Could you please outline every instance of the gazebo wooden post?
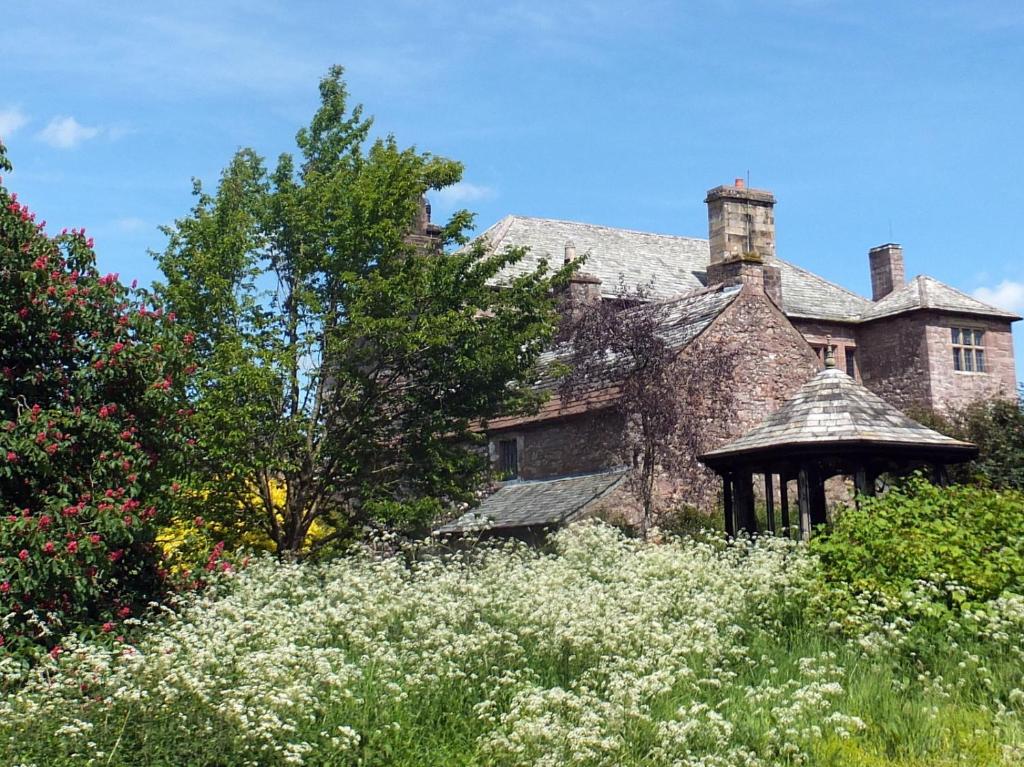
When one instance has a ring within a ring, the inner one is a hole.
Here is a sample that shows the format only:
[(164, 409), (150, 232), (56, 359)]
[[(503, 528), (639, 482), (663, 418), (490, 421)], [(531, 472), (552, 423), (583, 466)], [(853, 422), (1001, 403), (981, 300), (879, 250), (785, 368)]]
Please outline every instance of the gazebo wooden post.
[(873, 473), (869, 471), (866, 465), (862, 464), (857, 466), (854, 477), (855, 483), (855, 488), (858, 495), (871, 496), (875, 496), (875, 485)]
[(946, 465), (941, 463), (937, 463), (933, 465), (933, 480), (934, 484), (943, 487), (947, 486), (949, 483), (948, 471)]
[(734, 537), (736, 532), (734, 500), (733, 497), (732, 476), (731, 472), (722, 472), (721, 476), (723, 483), (723, 504), (725, 531), (727, 535)]
[(782, 530), (787, 537), (791, 536), (788, 493), (788, 476), (783, 473), (779, 477), (781, 520)]
[(737, 529), (745, 530), (749, 533), (757, 533), (757, 522), (754, 508), (753, 479), (751, 469), (743, 468), (733, 473), (734, 481), (734, 505)]
[(806, 465), (801, 464), (797, 475), (798, 493), (799, 523), (800, 538), (805, 541), (809, 540), (811, 525), (811, 502), (810, 497), (811, 493), (809, 473)]
[(811, 527), (827, 524), (827, 508), (824, 484), (825, 480), (819, 466), (812, 465), (808, 468), (810, 483), (810, 515)]
[(766, 507), (767, 530), (773, 534), (776, 533), (774, 507), (774, 498), (772, 474), (770, 471), (766, 471), (764, 475)]

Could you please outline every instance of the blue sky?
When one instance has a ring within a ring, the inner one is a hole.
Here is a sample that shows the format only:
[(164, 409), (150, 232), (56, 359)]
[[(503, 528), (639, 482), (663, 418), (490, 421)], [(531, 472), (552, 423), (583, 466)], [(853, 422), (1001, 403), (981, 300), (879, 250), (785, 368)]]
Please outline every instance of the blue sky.
[[(0, 37), (5, 84), (0, 89), (0, 130), (17, 170), (5, 181), (55, 229), (84, 226), (95, 239), (101, 268), (146, 283), (159, 276), (146, 250), (164, 247), (158, 227), (188, 212), (192, 176), (212, 184), (235, 150), (247, 145), (270, 157), (294, 148), (294, 134), (317, 107), (316, 82), (334, 62), (345, 66), (351, 93), (399, 142), (462, 160), (467, 167), (463, 184), (432, 199), (436, 219), (463, 205), (477, 212), (481, 229), (509, 212), (706, 237), (705, 190), (740, 176), (775, 192), (778, 254), (863, 294), (870, 294), (866, 250), (891, 239), (904, 244), (908, 276), (923, 272), (1000, 305), (1024, 314), (1024, 262), (1020, 245), (1024, 199), (1024, 97), (1024, 5), (1012, 1), (844, 2), (837, 0), (704, 0), (700, 2), (517, 2), (286, 2), (48, 2), (9, 4)], [(1017, 327), (1018, 377), (1024, 377), (1024, 327)]]

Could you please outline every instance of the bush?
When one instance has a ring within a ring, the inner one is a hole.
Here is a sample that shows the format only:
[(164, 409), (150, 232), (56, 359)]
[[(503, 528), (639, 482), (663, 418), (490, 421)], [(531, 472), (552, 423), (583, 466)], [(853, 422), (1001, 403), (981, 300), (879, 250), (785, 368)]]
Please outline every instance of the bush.
[(833, 528), (812, 542), (812, 547), (822, 559), (827, 581), (848, 585), (852, 591), (897, 594), (914, 586), (916, 581), (955, 582), (968, 591), (950, 590), (951, 601), (981, 601), (1024, 586), (1024, 494), (1014, 491), (1000, 491), (968, 486), (936, 487), (920, 478), (914, 478), (879, 498), (861, 498), (859, 509), (849, 508), (839, 515)]
[(941, 432), (977, 444), (980, 455), (975, 461), (949, 469), (952, 476), (957, 482), (978, 484), (999, 489), (1024, 490), (1024, 392), (1015, 399), (1002, 397), (982, 400), (944, 414), (928, 411), (913, 414), (916, 419)]
[[(92, 245), (82, 229), (50, 238), (32, 213), (0, 184), (0, 643), (8, 652), (27, 653), (48, 649), (56, 653), (60, 634), (90, 622), (110, 634), (159, 588), (158, 550), (153, 544), (154, 523), (164, 509), (171, 478), (187, 438), (182, 429), (188, 413), (179, 405), (189, 370), (186, 334), (142, 292), (122, 286), (115, 275), (99, 276)], [(0, 144), (0, 169), (11, 169)]]

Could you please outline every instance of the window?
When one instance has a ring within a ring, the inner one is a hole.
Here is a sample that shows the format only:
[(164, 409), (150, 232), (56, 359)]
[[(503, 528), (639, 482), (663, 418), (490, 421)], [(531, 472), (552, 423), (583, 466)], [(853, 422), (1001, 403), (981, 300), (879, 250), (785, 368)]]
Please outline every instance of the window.
[(970, 328), (959, 328), (955, 327), (950, 330), (953, 348), (953, 362), (954, 370), (965, 372), (985, 372), (985, 354), (983, 346), (984, 331)]
[(856, 372), (855, 347), (845, 347), (845, 372), (852, 378), (856, 378)]
[(498, 442), (498, 469), (501, 476), (506, 479), (512, 479), (517, 478), (519, 474), (518, 465), (518, 445), (515, 439), (503, 440)]

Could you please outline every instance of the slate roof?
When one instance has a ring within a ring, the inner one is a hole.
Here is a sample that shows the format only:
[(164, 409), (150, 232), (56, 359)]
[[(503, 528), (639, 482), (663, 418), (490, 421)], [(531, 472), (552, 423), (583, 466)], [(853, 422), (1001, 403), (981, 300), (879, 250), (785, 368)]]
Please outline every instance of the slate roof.
[(795, 395), (757, 427), (738, 438), (702, 456), (701, 460), (710, 464), (729, 463), (727, 459), (742, 456), (781, 452), (785, 449), (808, 447), (825, 448), (838, 446), (930, 450), (967, 454), (976, 452), (973, 445), (945, 436), (914, 421), (836, 368), (825, 368), (802, 386)]
[[(508, 215), (480, 235), (488, 239), (490, 252), (499, 252), (510, 246), (528, 246), (527, 255), (503, 275), (510, 277), (533, 270), (542, 257), (555, 267), (563, 262), (565, 241), (572, 240), (579, 255), (589, 254), (583, 270), (601, 279), (602, 296), (615, 297), (622, 278), (630, 286), (649, 286), (654, 298), (666, 298), (700, 289), (706, 285), (710, 251), (707, 239), (674, 236), (551, 219)], [(931, 277), (921, 275), (879, 301), (874, 302), (787, 261), (776, 259), (782, 277), (783, 309), (787, 316), (857, 323), (920, 309), (935, 309), (1017, 320), (1019, 316), (984, 303)]]
[[(565, 242), (571, 239), (579, 255), (589, 254), (582, 270), (601, 279), (602, 295), (615, 297), (622, 276), (628, 286), (650, 286), (654, 298), (667, 298), (700, 289), (706, 285), (706, 272), (711, 257), (707, 239), (683, 237), (550, 219), (508, 215), (480, 235), (489, 241), (489, 252), (500, 252), (511, 246), (529, 247), (526, 256), (505, 273), (508, 278), (533, 270), (542, 257), (555, 267), (563, 263)], [(871, 301), (792, 264), (776, 259), (782, 278), (784, 312), (790, 316), (853, 322), (872, 305)]]
[[(704, 331), (733, 301), (740, 294), (739, 286), (717, 286), (709, 289), (704, 289), (659, 302), (661, 309), (658, 334), (671, 349), (682, 349)], [(539, 363), (543, 377), (535, 384), (535, 388), (549, 388), (555, 381), (547, 372), (557, 362), (568, 363), (572, 350), (566, 343), (540, 354)], [(610, 359), (607, 368), (611, 380), (616, 369), (615, 361)]]
[(455, 520), (437, 528), (435, 533), (444, 534), (563, 524), (581, 515), (588, 505), (615, 489), (625, 476), (626, 469), (617, 469), (612, 471), (540, 481), (513, 481), (505, 483), (495, 492), (483, 499), (480, 505)]
[(873, 304), (861, 316), (861, 321), (868, 321), (920, 309), (936, 309), (968, 314), (1002, 317), (1011, 320), (1022, 319), (1013, 313), (989, 305), (935, 279), (924, 275), (919, 275), (900, 288), (894, 291)]

